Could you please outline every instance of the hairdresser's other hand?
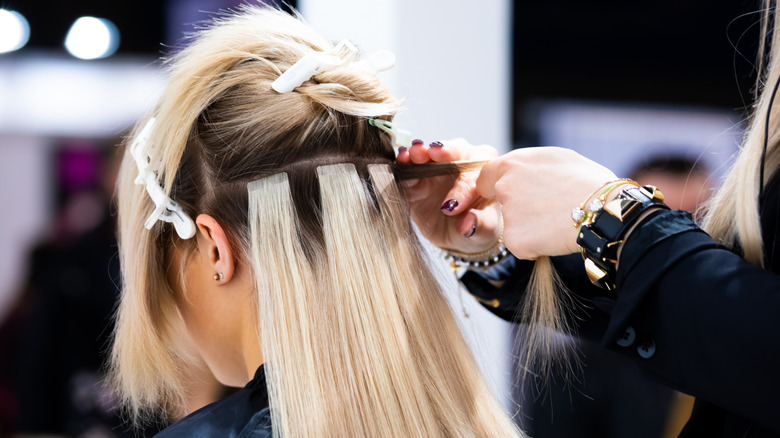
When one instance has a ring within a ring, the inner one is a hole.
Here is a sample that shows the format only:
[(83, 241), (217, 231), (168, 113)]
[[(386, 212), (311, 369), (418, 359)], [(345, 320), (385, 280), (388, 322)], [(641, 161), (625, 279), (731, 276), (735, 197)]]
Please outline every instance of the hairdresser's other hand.
[(479, 194), (485, 198), (496, 199), (501, 205), (504, 224), (504, 241), (508, 249), (518, 258), (531, 260), (543, 256), (552, 256), (568, 254), (578, 251), (576, 240), (578, 230), (574, 228), (571, 216), (572, 209), (580, 205), (593, 191), (608, 182), (616, 179), (615, 174), (607, 168), (580, 155), (572, 150), (554, 147), (534, 147), (514, 150), (492, 161), (484, 166), (476, 182)]
[[(406, 181), (402, 183), (409, 203), (413, 219), (424, 236), (438, 247), (472, 253), (483, 251), (494, 244), (500, 231), (500, 213), (497, 203), (480, 197), (476, 190), (476, 180), (479, 171), (463, 172), (459, 177), (442, 176)], [(400, 151), (397, 159), (398, 163), (411, 164), (443, 163), (459, 161), (476, 161), (489, 160), (498, 156), (497, 150), (489, 146), (473, 146), (462, 139), (434, 142), (429, 146), (417, 139), (409, 149)]]

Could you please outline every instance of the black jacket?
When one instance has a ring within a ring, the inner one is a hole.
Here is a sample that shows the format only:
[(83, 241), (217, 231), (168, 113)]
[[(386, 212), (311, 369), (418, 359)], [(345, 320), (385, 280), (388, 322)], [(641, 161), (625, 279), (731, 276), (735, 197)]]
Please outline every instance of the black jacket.
[[(677, 211), (658, 212), (639, 226), (626, 243), (621, 256), (617, 280), (618, 297), (605, 296), (605, 291), (592, 286), (585, 275), (581, 256), (577, 254), (552, 259), (570, 291), (594, 304), (588, 312), (593, 319), (582, 324), (583, 335), (599, 335), (603, 345), (636, 359), (648, 372), (669, 386), (697, 397), (693, 413), (680, 437), (780, 437), (780, 265), (779, 242), (780, 179), (775, 177), (766, 190), (767, 195), (761, 204), (762, 229), (766, 251), (767, 271), (750, 264), (737, 254), (718, 244), (695, 225), (688, 213)], [(464, 284), (481, 302), (499, 302), (498, 307), (485, 307), (504, 319), (513, 320), (533, 262), (514, 260), (509, 262), (511, 272), (501, 290), (493, 287), (481, 276), (468, 272), (463, 278)]]
[(236, 393), (220, 401), (211, 404), (196, 411), (159, 433), (156, 437), (163, 438), (172, 438), (176, 437), (189, 438), (209, 437), (232, 438), (268, 438), (272, 436), (271, 422), (264, 369), (262, 364), (258, 369), (253, 379), (242, 389)]

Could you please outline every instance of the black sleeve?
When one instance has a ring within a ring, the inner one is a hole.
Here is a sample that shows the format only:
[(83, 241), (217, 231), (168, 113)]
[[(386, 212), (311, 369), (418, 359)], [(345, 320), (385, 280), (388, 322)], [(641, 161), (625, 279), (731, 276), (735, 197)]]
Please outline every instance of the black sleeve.
[[(605, 325), (584, 323), (600, 339), (603, 345), (635, 359), (649, 372), (670, 386), (710, 402), (764, 425), (772, 425), (780, 404), (775, 396), (780, 392), (780, 379), (775, 377), (780, 365), (780, 276), (748, 263), (737, 254), (720, 245), (695, 225), (688, 212), (664, 211), (653, 215), (636, 229), (624, 247), (617, 276), (618, 295), (616, 300), (603, 296), (604, 291), (591, 285), (584, 273), (581, 257), (577, 255), (553, 258), (554, 264), (569, 290), (611, 315)], [(533, 262), (515, 261), (514, 268), (502, 288), (494, 288), (483, 276), (468, 272), (462, 279), (465, 286), (484, 304), (493, 300), (500, 305), (486, 307), (504, 319), (513, 320), (527, 285)], [(590, 317), (601, 320), (601, 313), (591, 308)]]
[[(645, 368), (672, 386), (767, 426), (775, 424), (778, 408), (777, 395), (780, 391), (780, 379), (775, 377), (780, 365), (780, 276), (750, 264), (736, 254), (718, 244), (704, 232), (697, 228), (687, 213), (676, 211), (658, 213), (644, 223), (626, 243), (621, 256), (617, 279), (618, 297), (603, 342), (627, 354), (639, 357)], [(621, 337), (630, 331), (633, 343)], [(615, 340), (621, 340), (622, 347), (616, 345)]]

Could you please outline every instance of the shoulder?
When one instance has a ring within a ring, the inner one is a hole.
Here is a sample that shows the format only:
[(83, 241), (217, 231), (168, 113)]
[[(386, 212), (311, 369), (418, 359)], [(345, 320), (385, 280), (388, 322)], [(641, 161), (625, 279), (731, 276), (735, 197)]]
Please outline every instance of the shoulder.
[[(257, 378), (238, 392), (223, 400), (211, 404), (192, 413), (159, 433), (156, 437), (163, 438), (186, 437), (209, 437), (262, 438), (272, 437), (271, 420), (264, 380)], [(258, 375), (262, 375), (262, 370), (258, 370)]]
[(249, 412), (233, 403), (232, 397), (207, 406), (185, 417), (156, 435), (157, 438), (193, 437), (209, 437), (264, 438), (272, 436), (270, 413), (269, 409), (265, 408), (257, 412)]

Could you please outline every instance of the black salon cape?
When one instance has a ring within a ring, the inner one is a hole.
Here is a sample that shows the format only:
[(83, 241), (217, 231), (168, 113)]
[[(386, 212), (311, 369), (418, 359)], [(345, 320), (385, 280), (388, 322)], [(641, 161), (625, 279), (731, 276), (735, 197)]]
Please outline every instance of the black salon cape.
[(258, 369), (253, 379), (242, 389), (236, 393), (224, 399), (206, 406), (196, 411), (154, 436), (161, 438), (172, 438), (176, 437), (197, 438), (215, 437), (224, 438), (268, 438), (272, 436), (271, 421), (264, 370), (262, 364)]
[[(656, 213), (638, 227), (624, 246), (617, 278), (618, 298), (604, 296), (606, 291), (591, 285), (585, 274), (580, 254), (552, 259), (566, 286), (575, 294), (588, 299), (587, 318), (580, 322), (583, 337), (599, 336), (604, 346), (634, 358), (651, 376), (673, 388), (696, 397), (693, 414), (680, 437), (780, 437), (780, 274), (780, 179), (775, 177), (764, 192), (768, 194), (761, 203), (761, 218), (767, 270), (749, 264), (738, 255), (716, 243), (693, 223), (688, 212), (664, 211)], [(484, 306), (505, 320), (513, 320), (533, 263), (514, 259), (503, 266), (510, 269), (507, 281), (500, 290), (490, 285), (483, 276), (470, 272), (461, 279), (471, 293), (485, 303), (498, 299), (498, 307)]]

